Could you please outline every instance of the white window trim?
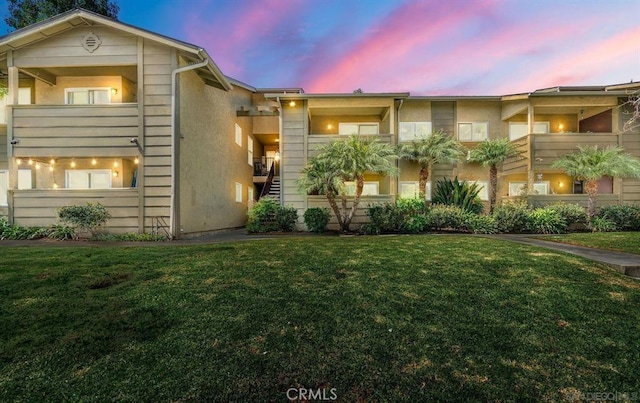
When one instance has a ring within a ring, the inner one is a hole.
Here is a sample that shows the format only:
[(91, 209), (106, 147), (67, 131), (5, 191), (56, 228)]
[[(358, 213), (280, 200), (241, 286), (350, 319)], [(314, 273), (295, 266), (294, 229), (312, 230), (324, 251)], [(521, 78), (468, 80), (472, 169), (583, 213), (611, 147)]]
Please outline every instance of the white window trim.
[[(399, 189), (399, 195), (404, 198), (418, 198), (419, 194), (419, 181), (400, 181), (398, 191)], [(402, 193), (402, 189), (403, 185), (411, 185), (415, 186), (415, 192), (413, 196), (403, 196)], [(430, 201), (431, 199), (431, 187), (432, 183), (431, 181), (427, 181), (426, 185), (425, 200)]]
[(243, 192), (243, 187), (241, 183), (237, 182), (235, 182), (235, 199), (236, 203), (242, 203), (243, 201), (243, 196), (242, 198)]
[[(77, 87), (73, 88), (65, 88), (65, 104), (69, 104), (68, 94), (71, 92), (88, 91), (86, 92), (99, 90), (100, 91), (106, 91), (108, 95), (108, 104), (112, 104), (112, 91), (111, 93), (112, 88), (110, 87)], [(90, 103), (87, 105), (99, 105), (101, 104)]]
[[(31, 87), (20, 87), (18, 90), (18, 105), (27, 105), (31, 104)], [(6, 107), (9, 96), (9, 93), (0, 99), (0, 124), (7, 124), (7, 111)], [(28, 97), (24, 96), (28, 94)]]
[[(112, 177), (113, 179), (113, 174), (112, 170), (108, 169), (74, 169), (72, 170), (65, 170), (65, 188), (69, 188), (69, 173), (72, 172), (76, 173), (80, 172), (84, 172), (88, 175), (92, 173), (98, 173), (107, 174), (109, 179), (109, 188), (113, 188)], [(70, 188), (73, 189), (97, 189), (90, 186), (87, 188)]]
[(339, 123), (339, 129), (338, 131), (339, 135), (352, 135), (355, 133), (343, 133), (343, 132), (342, 128), (347, 125), (357, 125), (358, 127), (358, 131), (357, 135), (363, 135), (361, 134), (360, 133), (360, 126), (371, 126), (375, 125), (376, 127), (376, 134), (380, 134), (379, 127), (379, 123), (377, 122), (341, 122), (343, 123)]
[(254, 202), (254, 189), (253, 185), (248, 185), (248, 205), (250, 209), (253, 206)]
[(248, 159), (248, 163), (252, 168), (254, 164), (253, 160), (254, 156), (254, 143), (253, 138), (248, 135), (247, 136), (247, 147)]
[(238, 146), (242, 147), (242, 128), (240, 125), (236, 123), (235, 126), (235, 142)]
[[(509, 196), (521, 196), (527, 193), (528, 182), (522, 181), (516, 181), (514, 182), (509, 182)], [(550, 185), (550, 181), (544, 181), (540, 182), (534, 182), (534, 195), (545, 195), (549, 194)]]
[[(528, 123), (524, 122), (509, 122), (509, 139), (512, 141), (525, 137), (530, 134), (528, 131)], [(550, 127), (550, 122), (546, 121), (542, 121), (540, 122), (535, 122), (533, 132), (535, 134), (540, 134), (549, 133)], [(519, 135), (515, 138), (512, 134), (512, 127), (516, 126), (525, 126), (526, 128), (524, 134)], [(539, 128), (544, 125), (544, 129), (540, 130), (536, 129), (536, 125)]]
[[(377, 181), (364, 181), (364, 183), (363, 192), (361, 196), (372, 195), (379, 195), (379, 182)], [(344, 182), (344, 184), (346, 188), (347, 187), (353, 186), (355, 188), (357, 182), (353, 181), (348, 181)], [(365, 190), (368, 186), (369, 190), (371, 187), (375, 187), (375, 193), (365, 193)], [(354, 190), (353, 194), (347, 193), (348, 196), (354, 196), (355, 194), (355, 190)]]
[[(411, 122), (400, 122), (399, 125), (398, 142), (409, 142), (413, 141), (422, 137), (417, 134), (418, 125), (428, 125), (428, 128), (426, 137), (430, 136), (433, 132), (433, 127), (432, 122), (428, 121), (415, 121)], [(413, 128), (413, 138), (404, 138), (402, 135), (402, 126), (407, 126), (412, 124)]]
[[(476, 143), (488, 140), (489, 138), (489, 122), (487, 121), (477, 121), (475, 122), (458, 122), (457, 125), (457, 135), (458, 141), (463, 142)], [(481, 125), (479, 124), (487, 126), (486, 127), (486, 137), (483, 139), (477, 140), (473, 140), (474, 125)], [(464, 140), (460, 138), (460, 125), (463, 124), (468, 124), (472, 125), (471, 129), (471, 133), (472, 139), (466, 140), (467, 139)]]
[(8, 206), (8, 196), (9, 174), (8, 170), (0, 170), (0, 176), (4, 176), (5, 178), (6, 188), (0, 188), (0, 206)]
[[(479, 181), (469, 181), (470, 183), (474, 183), (481, 187), (483, 187), (482, 188), (478, 194), (478, 198), (479, 196), (482, 201), (489, 201), (490, 189), (490, 185), (489, 181), (483, 181), (477, 180)], [(486, 192), (486, 196), (484, 196), (484, 192)]]

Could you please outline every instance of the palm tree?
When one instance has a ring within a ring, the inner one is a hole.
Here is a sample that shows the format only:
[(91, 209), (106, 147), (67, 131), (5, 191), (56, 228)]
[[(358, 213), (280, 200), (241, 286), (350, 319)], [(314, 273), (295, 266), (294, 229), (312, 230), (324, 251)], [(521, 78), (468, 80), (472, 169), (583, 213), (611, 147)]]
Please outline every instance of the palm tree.
[[(395, 167), (392, 161), (397, 157), (393, 147), (389, 144), (380, 142), (376, 139), (364, 139), (355, 135), (343, 140), (334, 141), (319, 148), (319, 154), (310, 160), (298, 181), (299, 189), (307, 193), (314, 192), (325, 194), (337, 218), (342, 231), (347, 232), (360, 202), (364, 185), (364, 176), (367, 172), (385, 175), (395, 173)], [(356, 185), (352, 207), (348, 209), (348, 202), (344, 184), (345, 181), (354, 181)], [(336, 200), (336, 194), (341, 198), (341, 205), (339, 209)]]
[(454, 163), (461, 159), (464, 154), (463, 146), (458, 141), (447, 135), (441, 130), (440, 130), (425, 137), (421, 137), (409, 143), (400, 145), (398, 153), (400, 158), (416, 161), (420, 165), (419, 182), (419, 197), (424, 200), (426, 193), (426, 184), (434, 165), (438, 163)]
[(552, 163), (552, 168), (557, 168), (563, 170), (567, 175), (575, 177), (578, 180), (585, 181), (585, 189), (588, 195), (588, 205), (587, 210), (589, 219), (595, 214), (596, 202), (598, 190), (598, 180), (604, 176), (615, 177), (631, 177), (640, 178), (640, 160), (630, 155), (623, 153), (623, 149), (617, 146), (611, 146), (603, 148), (599, 148), (596, 146), (578, 146), (579, 151), (565, 155)]
[(490, 214), (492, 213), (496, 202), (498, 179), (498, 170), (507, 159), (517, 156), (521, 153), (516, 146), (506, 138), (484, 141), (471, 150), (469, 160), (475, 162), (479, 162), (485, 167), (489, 167), (490, 185), (489, 194)]

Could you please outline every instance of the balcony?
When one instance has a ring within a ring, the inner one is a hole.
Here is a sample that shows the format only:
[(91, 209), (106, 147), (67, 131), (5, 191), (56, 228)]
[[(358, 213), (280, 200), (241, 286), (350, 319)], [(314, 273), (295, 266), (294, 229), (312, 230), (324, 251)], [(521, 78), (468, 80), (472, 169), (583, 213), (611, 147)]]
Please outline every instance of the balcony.
[[(348, 136), (344, 135), (313, 134), (308, 136), (308, 153), (307, 157), (312, 157), (318, 154), (317, 149), (319, 147), (327, 144), (333, 141), (345, 140)], [(390, 134), (378, 134), (362, 135), (361, 133), (360, 137), (370, 138), (374, 138), (381, 142), (385, 143), (394, 144), (394, 135)]]
[(133, 157), (138, 155), (139, 151), (136, 145), (131, 143), (130, 139), (138, 136), (138, 104), (80, 105), (21, 105), (10, 108), (12, 122), (8, 129), (13, 131), (11, 138), (19, 142), (13, 146), (13, 157), (48, 157), (54, 155), (60, 157), (77, 157), (81, 156), (96, 157), (119, 155), (125, 157)]
[(542, 134), (535, 134), (528, 136), (531, 137), (534, 162), (535, 169), (544, 170), (551, 169), (551, 164), (557, 159), (563, 155), (577, 151), (577, 146), (596, 146), (600, 147), (615, 146), (619, 144), (620, 139), (618, 134), (606, 133), (546, 133)]

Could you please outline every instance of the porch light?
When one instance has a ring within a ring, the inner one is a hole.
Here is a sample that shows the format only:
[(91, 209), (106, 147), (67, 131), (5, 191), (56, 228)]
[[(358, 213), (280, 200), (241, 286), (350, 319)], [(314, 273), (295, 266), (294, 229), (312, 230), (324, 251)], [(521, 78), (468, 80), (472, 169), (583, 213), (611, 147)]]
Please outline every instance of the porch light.
[(97, 161), (94, 157), (91, 162), (91, 164), (95, 166), (97, 163)]
[(34, 163), (35, 162), (31, 159), (29, 159), (28, 162), (29, 165), (33, 165)]
[(296, 106), (296, 102), (293, 100), (292, 99), (289, 103), (290, 108), (291, 107), (295, 107)]
[(119, 174), (118, 171), (113, 171), (113, 174), (112, 172), (113, 177), (118, 177)]
[(118, 92), (117, 88), (111, 88), (111, 93), (114, 95), (116, 95)]
[(58, 188), (58, 184), (56, 183), (54, 183), (53, 186), (54, 189), (57, 189)]
[(113, 167), (117, 168), (119, 165), (117, 161), (114, 161), (113, 166)]
[(277, 162), (281, 161), (280, 160), (280, 153), (277, 151), (274, 156), (274, 160)]
[(55, 171), (54, 170), (54, 167), (53, 166), (49, 166), (48, 170), (51, 172)]
[(56, 162), (55, 159), (53, 159), (53, 158), (49, 161), (51, 165), (55, 165)]
[(35, 169), (38, 170), (40, 169), (40, 164), (38, 163), (35, 164)]
[(134, 164), (137, 164), (135, 165), (139, 164), (139, 158), (136, 157), (134, 160)]
[(21, 165), (22, 163), (22, 161), (19, 157), (16, 161), (17, 165)]
[(70, 164), (71, 168), (75, 168), (76, 166), (76, 162), (74, 161), (73, 160)]
[(559, 188), (562, 188), (564, 185), (565, 184), (561, 181), (559, 181), (558, 184)]
[(332, 130), (333, 129), (333, 125), (329, 123), (328, 125), (327, 123), (327, 128), (328, 130)]
[(558, 130), (561, 132), (565, 131), (564, 130), (564, 126), (563, 124), (559, 124), (558, 126)]

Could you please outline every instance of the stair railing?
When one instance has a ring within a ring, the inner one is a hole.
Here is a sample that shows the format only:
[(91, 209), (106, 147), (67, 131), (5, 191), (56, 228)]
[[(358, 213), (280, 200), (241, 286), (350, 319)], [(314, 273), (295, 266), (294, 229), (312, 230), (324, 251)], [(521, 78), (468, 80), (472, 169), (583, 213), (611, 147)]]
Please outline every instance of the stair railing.
[(259, 196), (259, 199), (269, 194), (275, 173), (275, 164), (271, 164), (271, 166), (264, 185), (261, 192)]

